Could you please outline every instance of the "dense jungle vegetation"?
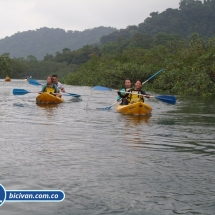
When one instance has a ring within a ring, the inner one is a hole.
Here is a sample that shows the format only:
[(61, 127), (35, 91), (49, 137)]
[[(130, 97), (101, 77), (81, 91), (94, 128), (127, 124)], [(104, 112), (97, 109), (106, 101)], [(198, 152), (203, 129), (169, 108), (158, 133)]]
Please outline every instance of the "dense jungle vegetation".
[(101, 41), (103, 44), (109, 41), (115, 41), (122, 37), (128, 39), (133, 37), (133, 35), (138, 33), (143, 34), (155, 35), (161, 32), (169, 34), (177, 34), (183, 37), (187, 37), (196, 32), (201, 36), (208, 38), (214, 36), (215, 32), (215, 24), (214, 26), (215, 18), (215, 0), (204, 0), (203, 2), (199, 0), (181, 0), (179, 3), (179, 9), (175, 9), (169, 8), (161, 13), (155, 12), (150, 13), (150, 17), (149, 17), (142, 23), (137, 26), (129, 26), (125, 29), (122, 29), (101, 37)]
[[(144, 90), (152, 90), (166, 93), (182, 95), (209, 96), (215, 96), (215, 31), (214, 27), (215, 21), (215, 0), (205, 0), (204, 2), (192, 0), (181, 0), (179, 4), (178, 14), (186, 14), (190, 16), (189, 18), (185, 16), (169, 16), (170, 8), (160, 14), (151, 14), (151, 18), (147, 18), (144, 23), (138, 26), (128, 26), (126, 29), (101, 37), (101, 44), (95, 45), (87, 45), (77, 50), (63, 49), (62, 52), (56, 52), (55, 55), (47, 54), (42, 61), (38, 61), (36, 57), (29, 55), (26, 59), (22, 58), (17, 58), (11, 59), (6, 52), (0, 59), (4, 74), (8, 73), (15, 78), (20, 78), (24, 75), (31, 75), (36, 79), (44, 79), (49, 74), (58, 74), (63, 82), (72, 85), (85, 85), (92, 86), (99, 85), (106, 86), (117, 89), (123, 86), (123, 80), (127, 77), (144, 81), (164, 67), (164, 71), (144, 85)], [(177, 19), (186, 21), (189, 25), (180, 25), (180, 32), (187, 32), (186, 35), (174, 30), (172, 24), (168, 27), (174, 31), (168, 32), (165, 24)], [(152, 29), (160, 29), (153, 32), (148, 30), (144, 31), (137, 31), (137, 29), (145, 29), (144, 25), (149, 24), (149, 21)], [(199, 30), (203, 25), (206, 26), (207, 22), (207, 31)], [(196, 29), (187, 29), (187, 26), (196, 26)], [(206, 8), (214, 11), (206, 14)], [(157, 22), (160, 18), (163, 22)], [(195, 18), (199, 21), (194, 23)]]
[[(164, 71), (145, 85), (144, 84), (144, 89), (184, 95), (188, 95), (215, 96), (215, 37), (207, 40), (197, 34), (193, 34), (188, 40), (180, 39), (176, 36), (164, 34), (159, 34), (154, 39), (154, 46), (149, 49), (145, 49), (128, 46), (121, 51), (120, 48), (126, 44), (126, 41), (122, 41), (121, 45), (118, 43), (108, 43), (101, 48), (101, 56), (94, 55), (86, 64), (84, 64), (80, 67), (78, 72), (69, 73), (64, 79), (66, 83), (74, 85), (100, 85), (114, 88), (118, 88), (122, 87), (123, 80), (127, 77), (129, 77), (133, 80), (138, 79), (145, 81), (156, 72), (164, 67)], [(118, 53), (112, 54), (113, 50), (118, 50)], [(108, 52), (109, 49), (111, 53)]]

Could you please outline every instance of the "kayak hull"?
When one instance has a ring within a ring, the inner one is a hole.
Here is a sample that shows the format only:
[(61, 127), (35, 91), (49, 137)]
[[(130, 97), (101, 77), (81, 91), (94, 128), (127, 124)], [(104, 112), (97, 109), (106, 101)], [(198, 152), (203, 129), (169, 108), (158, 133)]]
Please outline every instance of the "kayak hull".
[(36, 97), (36, 103), (39, 104), (56, 104), (63, 103), (64, 101), (64, 99), (57, 97), (48, 93), (45, 92), (41, 94)]
[(6, 76), (5, 81), (10, 82), (11, 80), (11, 78), (10, 77), (7, 77)]
[(151, 114), (152, 109), (148, 104), (141, 102), (136, 102), (136, 103), (125, 105), (119, 105), (116, 107), (116, 111), (123, 114), (138, 115), (147, 115)]

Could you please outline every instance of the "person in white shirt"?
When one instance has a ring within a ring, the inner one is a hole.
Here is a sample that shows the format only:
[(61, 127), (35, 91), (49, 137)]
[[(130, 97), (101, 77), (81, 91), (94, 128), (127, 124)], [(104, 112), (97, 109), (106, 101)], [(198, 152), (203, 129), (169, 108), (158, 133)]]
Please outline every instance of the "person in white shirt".
[(53, 75), (52, 74), (53, 82), (62, 92), (65, 92), (65, 88), (63, 86), (58, 80), (58, 79), (57, 75)]

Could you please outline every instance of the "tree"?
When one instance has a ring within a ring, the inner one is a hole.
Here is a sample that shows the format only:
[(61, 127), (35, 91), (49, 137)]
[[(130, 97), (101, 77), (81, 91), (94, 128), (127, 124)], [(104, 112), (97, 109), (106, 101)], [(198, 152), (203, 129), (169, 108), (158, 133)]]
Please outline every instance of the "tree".
[(158, 15), (158, 12), (154, 12), (150, 13), (150, 16), (153, 17)]
[(27, 56), (27, 60), (29, 61), (33, 61), (36, 62), (37, 60), (38, 59), (34, 56), (32, 55), (28, 55), (30, 56)]
[(54, 60), (54, 56), (51, 54), (47, 54), (45, 55), (43, 60), (46, 61), (53, 61)]
[(8, 76), (6, 75), (10, 76), (11, 75), (10, 72), (10, 68), (11, 58), (10, 60), (9, 55), (5, 54), (7, 55), (3, 54), (5, 55), (1, 55), (0, 58), (0, 75), (3, 76)]

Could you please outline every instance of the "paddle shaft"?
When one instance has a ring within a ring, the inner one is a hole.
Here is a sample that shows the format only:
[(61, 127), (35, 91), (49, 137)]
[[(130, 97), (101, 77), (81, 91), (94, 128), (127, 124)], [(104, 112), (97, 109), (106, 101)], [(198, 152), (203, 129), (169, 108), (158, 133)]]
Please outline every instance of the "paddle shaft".
[[(125, 94), (128, 94), (139, 95), (147, 97), (146, 96), (145, 94), (141, 94), (129, 92), (125, 92)], [(150, 96), (150, 98), (152, 97), (156, 97), (154, 96)]]
[[(33, 79), (29, 79), (28, 82), (28, 83), (36, 86), (43, 85), (37, 81)], [(62, 92), (68, 94), (66, 96), (80, 97), (80, 95), (71, 93), (65, 92), (62, 91)], [(65, 94), (64, 93), (64, 95), (65, 95)]]
[(164, 70), (165, 69), (162, 69), (149, 78), (144, 82), (143, 81), (142, 85), (149, 81), (150, 80)]
[[(162, 69), (160, 70), (153, 75), (144, 82), (143, 81), (142, 85), (146, 83), (147, 82), (160, 73), (165, 69)], [(138, 95), (146, 96), (147, 95), (139, 94)], [(154, 96), (150, 96), (150, 98), (152, 97)], [(116, 91), (115, 89), (114, 91)], [(132, 94), (131, 92), (130, 94)], [(125, 93), (126, 93), (126, 92), (125, 91)]]
[(119, 100), (115, 102), (111, 105), (109, 106), (112, 107), (113, 106), (122, 100), (121, 98), (120, 100)]
[[(130, 92), (126, 92), (127, 94), (140, 95), (146, 97), (148, 96), (144, 94), (130, 93), (132, 92)], [(156, 98), (156, 96), (149, 96), (149, 98)]]
[(126, 92), (129, 94), (141, 95), (141, 96), (149, 98), (155, 98), (161, 101), (169, 104), (173, 104), (173, 106), (176, 102), (176, 98), (173, 96), (164, 96), (166, 95), (160, 96), (150, 96), (148, 97), (147, 95), (134, 93)]

